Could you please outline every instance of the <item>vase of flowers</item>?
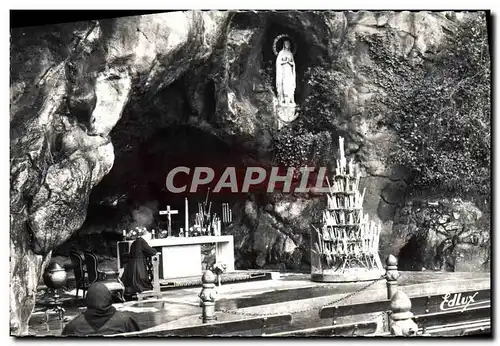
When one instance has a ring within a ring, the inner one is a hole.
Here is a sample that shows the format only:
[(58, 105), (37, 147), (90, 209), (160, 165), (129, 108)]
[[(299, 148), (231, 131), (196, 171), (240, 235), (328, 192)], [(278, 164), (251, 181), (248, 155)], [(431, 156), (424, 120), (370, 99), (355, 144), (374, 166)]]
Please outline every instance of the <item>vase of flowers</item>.
[(212, 266), (211, 270), (217, 277), (217, 281), (219, 288), (221, 285), (221, 275), (225, 272), (227, 268), (226, 264), (221, 263), (219, 262), (220, 263), (216, 263)]

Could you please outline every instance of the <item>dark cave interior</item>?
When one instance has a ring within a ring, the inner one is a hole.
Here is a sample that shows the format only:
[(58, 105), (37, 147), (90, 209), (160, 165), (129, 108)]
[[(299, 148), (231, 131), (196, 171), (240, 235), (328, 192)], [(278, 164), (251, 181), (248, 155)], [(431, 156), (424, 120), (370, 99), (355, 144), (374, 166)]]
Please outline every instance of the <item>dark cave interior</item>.
[[(111, 135), (115, 151), (115, 161), (112, 169), (91, 192), (86, 219), (80, 230), (68, 241), (56, 250), (56, 254), (87, 234), (101, 233), (113, 242), (121, 237), (121, 230), (135, 223), (129, 215), (145, 206), (155, 214), (152, 223), (146, 226), (154, 228), (164, 224), (165, 218), (158, 215), (158, 210), (163, 210), (168, 206), (180, 213), (172, 217), (172, 229), (178, 229), (184, 226), (184, 200), (188, 197), (191, 224), (199, 203), (207, 198), (208, 186), (201, 186), (196, 192), (172, 193), (166, 187), (167, 174), (174, 168), (184, 166), (191, 169), (191, 174), (180, 181), (190, 183), (194, 167), (209, 167), (214, 169), (218, 177), (226, 167), (245, 167), (255, 165), (264, 166), (273, 154), (268, 152), (269, 158), (263, 158), (261, 154), (252, 153), (248, 148), (239, 147), (234, 139), (223, 138), (211, 132), (192, 125), (189, 121), (196, 117), (216, 126), (216, 87), (214, 81), (209, 78), (192, 80), (192, 73), (187, 73), (172, 84), (159, 92), (150, 100), (141, 99), (141, 95), (133, 95)], [(308, 95), (307, 84), (303, 81), (310, 58), (306, 37), (293, 29), (293, 22), (282, 23), (271, 16), (259, 23), (263, 31), (261, 58), (261, 67), (273, 77), (272, 85), (275, 89), (275, 55), (273, 51), (273, 44), (276, 37), (285, 33), (290, 38), (296, 64), (297, 84), (295, 99), (298, 104)], [(234, 203), (246, 199), (246, 194), (224, 193), (223, 189), (219, 194), (210, 193), (209, 199), (213, 204), (212, 212), (220, 213), (222, 202)], [(242, 27), (255, 25), (254, 20), (263, 20), (246, 11), (235, 15), (233, 22)], [(200, 82), (202, 99), (195, 100), (188, 86)], [(277, 51), (281, 49), (283, 39), (277, 42)], [(255, 195), (259, 199), (268, 197)], [(211, 188), (217, 183), (215, 178)]]
[[(127, 226), (140, 225), (141, 221), (137, 221), (132, 214), (137, 213), (144, 213), (148, 224), (142, 225), (156, 229), (166, 227), (166, 218), (158, 214), (158, 210), (164, 210), (168, 206), (179, 213), (172, 216), (172, 228), (174, 232), (184, 226), (185, 198), (188, 198), (190, 221), (191, 226), (194, 220), (194, 215), (198, 210), (198, 204), (206, 200), (209, 186), (212, 190), (225, 167), (235, 167), (241, 169), (245, 167), (244, 159), (252, 161), (251, 156), (245, 151), (227, 143), (218, 137), (206, 131), (187, 125), (173, 125), (156, 131), (154, 135), (139, 142), (117, 155), (113, 168), (93, 190), (90, 197), (86, 220), (80, 231), (56, 250), (54, 254), (64, 254), (76, 242), (78, 247), (92, 246), (97, 241), (87, 240), (89, 244), (81, 244), (83, 237), (96, 237), (111, 244), (121, 239), (121, 233)], [(223, 189), (218, 193), (210, 193), (208, 201), (212, 203), (211, 211), (221, 215), (222, 203), (229, 203), (230, 205), (245, 198), (245, 193), (232, 194), (228, 189)], [(212, 184), (200, 185), (195, 192), (189, 192), (195, 167), (210, 167), (216, 172)], [(174, 187), (186, 185), (186, 191), (182, 193), (173, 193), (167, 189), (166, 180), (168, 173), (173, 169), (182, 165), (191, 169), (190, 175), (178, 174), (174, 180)], [(112, 251), (99, 250), (109, 255), (113, 255)]]

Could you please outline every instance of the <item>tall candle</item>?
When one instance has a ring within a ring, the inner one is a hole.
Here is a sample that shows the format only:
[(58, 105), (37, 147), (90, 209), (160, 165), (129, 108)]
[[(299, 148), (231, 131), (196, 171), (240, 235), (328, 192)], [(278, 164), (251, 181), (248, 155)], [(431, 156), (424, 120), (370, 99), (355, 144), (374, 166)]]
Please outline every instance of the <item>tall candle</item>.
[(189, 199), (185, 198), (185, 227), (186, 233), (189, 228), (188, 211), (188, 200)]

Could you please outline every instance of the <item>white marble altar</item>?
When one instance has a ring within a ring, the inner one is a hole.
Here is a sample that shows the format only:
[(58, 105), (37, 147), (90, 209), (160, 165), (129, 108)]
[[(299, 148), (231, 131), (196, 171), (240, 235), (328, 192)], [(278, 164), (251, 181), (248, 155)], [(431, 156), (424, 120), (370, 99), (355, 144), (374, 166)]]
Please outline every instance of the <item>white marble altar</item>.
[[(224, 263), (227, 267), (226, 272), (230, 272), (234, 271), (234, 240), (232, 235), (226, 235), (222, 236), (209, 236), (187, 237), (170, 237), (159, 239), (152, 239), (147, 243), (161, 253), (160, 262), (160, 279), (169, 279), (202, 275), (202, 270), (201, 245), (206, 244), (215, 244), (216, 251), (216, 262)], [(118, 268), (120, 271), (121, 254), (118, 252)], [(125, 243), (132, 243), (132, 241), (118, 242), (117, 248), (120, 248), (120, 244)]]

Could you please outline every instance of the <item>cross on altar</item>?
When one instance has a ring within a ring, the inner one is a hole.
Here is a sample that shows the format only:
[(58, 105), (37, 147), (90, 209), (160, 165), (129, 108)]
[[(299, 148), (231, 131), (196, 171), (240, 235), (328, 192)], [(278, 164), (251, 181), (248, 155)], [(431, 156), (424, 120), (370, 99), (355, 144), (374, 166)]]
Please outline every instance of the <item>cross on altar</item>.
[(170, 209), (170, 206), (167, 206), (167, 208), (168, 209), (159, 211), (159, 214), (162, 215), (167, 215), (168, 219), (168, 235), (170, 238), (171, 234), (171, 215), (173, 215), (178, 214), (178, 210), (174, 210)]

